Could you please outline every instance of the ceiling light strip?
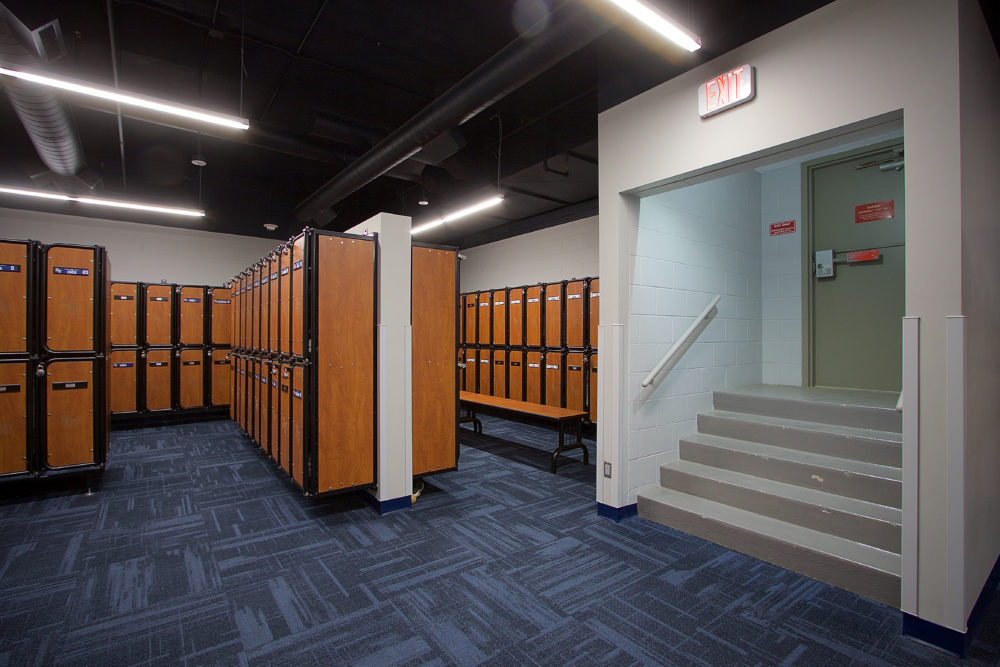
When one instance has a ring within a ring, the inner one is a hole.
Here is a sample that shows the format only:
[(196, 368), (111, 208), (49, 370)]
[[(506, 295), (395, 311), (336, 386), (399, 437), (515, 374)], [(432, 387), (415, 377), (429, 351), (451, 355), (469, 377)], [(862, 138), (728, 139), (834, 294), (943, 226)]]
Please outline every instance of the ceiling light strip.
[(44, 85), (67, 91), (108, 100), (124, 105), (138, 107), (233, 129), (246, 130), (250, 127), (247, 119), (208, 112), (198, 109), (151, 98), (121, 92), (88, 84), (74, 82), (28, 72), (0, 67), (0, 74), (37, 84)]
[(503, 201), (504, 195), (498, 195), (488, 199), (446, 215), (441, 218), (419, 225), (411, 229), (411, 235), (436, 227), (440, 225), (469, 215), (479, 211), (496, 205)]
[(37, 190), (27, 190), (0, 186), (0, 193), (17, 195), (52, 200), (75, 202), (83, 204), (102, 206), (193, 217), (204, 217), (206, 212), (198, 210), (170, 207), (107, 199), (70, 195), (59, 193), (54, 193)]
[(608, 0), (630, 14), (669, 40), (688, 51), (693, 52), (701, 48), (701, 39), (679, 23), (654, 8), (639, 0)]

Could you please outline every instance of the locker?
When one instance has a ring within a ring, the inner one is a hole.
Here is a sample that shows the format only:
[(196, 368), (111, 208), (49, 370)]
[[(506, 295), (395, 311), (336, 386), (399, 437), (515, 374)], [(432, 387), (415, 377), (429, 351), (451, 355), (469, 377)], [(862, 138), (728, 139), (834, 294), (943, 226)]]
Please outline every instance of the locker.
[(250, 301), (249, 286), (250, 280), (245, 270), (241, 275), (240, 284), (240, 310), (239, 345), (242, 350), (248, 350), (250, 345), (250, 329), (249, 325), (250, 309)]
[(493, 334), (492, 339), (494, 346), (504, 346), (507, 344), (506, 321), (506, 289), (497, 289), (492, 292), (492, 330)]
[(524, 288), (518, 287), (508, 289), (507, 299), (508, 337), (508, 343), (511, 347), (524, 345)]
[(494, 349), (492, 355), (493, 380), (492, 384), (491, 395), (506, 398), (507, 396), (507, 351), (503, 349)]
[(292, 388), (291, 409), (291, 433), (290, 466), (293, 479), (298, 483), (300, 487), (305, 488), (305, 478), (304, 474), (305, 466), (304, 457), (305, 427), (305, 369), (301, 366), (290, 366), (292, 378), (291, 383)]
[(109, 305), (111, 317), (110, 324), (110, 345), (134, 346), (138, 344), (138, 301), (139, 287), (137, 283), (122, 283), (116, 282), (111, 284), (111, 300)]
[(174, 291), (172, 285), (159, 284), (161, 285), (146, 285), (144, 290), (145, 322), (145, 344), (151, 346), (162, 346), (171, 345), (173, 341), (172, 331), (173, 327), (172, 319)]
[(525, 317), (525, 345), (532, 347), (537, 347), (541, 346), (542, 307), (543, 289), (540, 285), (527, 287), (525, 290), (524, 319)]
[(169, 410), (173, 407), (172, 400), (172, 349), (150, 349), (145, 351), (145, 409), (149, 411)]
[(474, 345), (477, 341), (477, 305), (478, 301), (476, 293), (470, 293), (462, 296), (463, 310), (463, 334), (462, 341), (468, 345)]
[(261, 350), (261, 331), (262, 301), (262, 265), (259, 263), (254, 266), (252, 271), (250, 327), (251, 333), (251, 349), (257, 351)]
[(301, 235), (292, 242), (291, 258), (292, 264), (291, 269), (292, 293), (291, 314), (292, 354), (299, 356), (304, 355), (305, 281), (304, 259), (305, 255), (305, 235)]
[(565, 407), (569, 409), (585, 411), (585, 379), (584, 356), (582, 352), (570, 352), (565, 355), (564, 360), (565, 392)]
[(507, 355), (508, 377), (507, 387), (508, 389), (508, 398), (515, 400), (524, 400), (524, 373), (525, 369), (524, 362), (524, 353), (520, 350), (508, 350)]
[(543, 356), (544, 370), (545, 404), (554, 407), (562, 407), (563, 366), (562, 361), (562, 353), (554, 351), (548, 351)]
[(227, 405), (231, 404), (232, 367), (232, 360), (229, 350), (223, 349), (213, 349), (208, 351), (208, 356), (211, 366), (211, 405), (216, 406)]
[(535, 351), (530, 351), (525, 354), (525, 396), (524, 400), (531, 403), (542, 404), (542, 400), (541, 387), (543, 374), (542, 371), (542, 353)]
[[(28, 361), (0, 362), (0, 475), (26, 471), (28, 467), (28, 459), (29, 409), (31, 405), (29, 401), (30, 389), (29, 380), (32, 376), (32, 370)], [(1, 259), (9, 264), (11, 258), (8, 254)]]
[(585, 344), (584, 318), (585, 312), (584, 290), (585, 284), (583, 280), (575, 280), (566, 283), (564, 307), (565, 311), (565, 338), (563, 347), (576, 348), (582, 348)]
[(243, 326), (243, 301), (242, 288), (243, 286), (242, 273), (233, 281), (232, 304), (232, 311), (231, 311), (233, 323), (232, 329), (233, 335), (232, 344), (234, 348), (239, 350), (243, 348), (243, 336), (242, 332)]
[(588, 290), (588, 299), (589, 310), (587, 315), (589, 336), (588, 345), (592, 348), (598, 347), (598, 337), (600, 293), (600, 289), (599, 278), (592, 278), (589, 283)]
[(247, 362), (246, 358), (241, 355), (237, 355), (235, 360), (234, 379), (234, 398), (232, 409), (237, 423), (243, 432), (247, 434), (247, 424), (246, 417), (247, 413), (246, 402), (246, 368)]
[(477, 342), (481, 345), (489, 345), (491, 342), (491, 305), (490, 301), (491, 295), (490, 291), (479, 292), (477, 298)]
[(111, 413), (133, 413), (138, 411), (138, 365), (139, 353), (137, 349), (115, 350), (110, 353), (109, 388), (109, 408)]
[(46, 418), (45, 447), (47, 467), (56, 468), (91, 463), (95, 463), (95, 398), (97, 394), (95, 372), (96, 360), (84, 360), (51, 361), (45, 368), (45, 408)]
[(453, 468), (457, 465), (457, 372), (453, 362), (458, 336), (458, 319), (457, 250), (413, 245), (411, 249), (412, 400), (412, 474), (417, 475)]
[(45, 295), (45, 331), (44, 344), (46, 349), (53, 352), (71, 352), (94, 353), (104, 348), (103, 337), (97, 334), (102, 313), (94, 313), (102, 301), (98, 278), (100, 255), (96, 247), (75, 247), (55, 245), (45, 247), (45, 282), (43, 291)]
[(186, 346), (203, 345), (205, 338), (205, 299), (206, 291), (204, 287), (182, 286), (179, 290), (179, 343)]
[(269, 445), (268, 417), (269, 379), (268, 374), (269, 366), (266, 362), (256, 361), (255, 366), (255, 390), (254, 440), (261, 449), (270, 454)]
[(280, 423), (280, 401), (279, 397), (280, 391), (280, 363), (271, 363), (268, 371), (269, 385), (269, 414), (268, 418), (269, 428), (269, 450), (272, 458), (276, 463), (280, 463), (282, 446), (287, 447), (287, 443), (282, 442), (280, 436), (281, 432)]
[(286, 363), (280, 366), (278, 401), (278, 413), (280, 422), (279, 451), (278, 463), (285, 472), (290, 474), (292, 470), (291, 460), (292, 418), (291, 392), (293, 367)]
[(491, 354), (489, 349), (482, 349), (477, 352), (477, 364), (478, 368), (477, 379), (477, 393), (489, 394), (491, 390), (491, 385), (492, 381), (491, 376)]
[(31, 242), (5, 242), (0, 242), (0, 320), (3, 324), (0, 328), (0, 354), (27, 354), (29, 350), (29, 301), (29, 281), (34, 265), (33, 259), (35, 248)]
[(592, 353), (588, 359), (588, 363), (589, 371), (587, 372), (588, 380), (588, 404), (590, 422), (597, 423), (598, 409), (598, 353)]
[(232, 289), (228, 287), (214, 287), (209, 289), (208, 294), (210, 341), (213, 346), (228, 346), (233, 344)]
[(291, 320), (291, 291), (292, 287), (291, 252), (287, 246), (283, 246), (279, 258), (279, 346), (278, 351), (282, 354), (290, 354), (292, 349)]
[(269, 352), (270, 348), (269, 338), (270, 334), (270, 265), (269, 260), (265, 258), (261, 263), (261, 273), (259, 293), (259, 318), (260, 336), (259, 349), (263, 352)]
[(268, 339), (267, 349), (272, 353), (276, 353), (280, 350), (279, 337), (279, 254), (273, 253), (270, 257), (268, 263), (268, 304), (267, 313)]
[(205, 407), (205, 369), (204, 365), (205, 353), (203, 348), (178, 350), (179, 360), (179, 380), (180, 408)]
[(544, 292), (545, 303), (544, 307), (545, 321), (545, 346), (551, 348), (563, 348), (563, 286), (561, 282), (545, 285)]
[(460, 348), (458, 354), (460, 382), (460, 390), (473, 392), (475, 384), (473, 379), (475, 376), (475, 361), (473, 358), (470, 363), (470, 351), (466, 348)]

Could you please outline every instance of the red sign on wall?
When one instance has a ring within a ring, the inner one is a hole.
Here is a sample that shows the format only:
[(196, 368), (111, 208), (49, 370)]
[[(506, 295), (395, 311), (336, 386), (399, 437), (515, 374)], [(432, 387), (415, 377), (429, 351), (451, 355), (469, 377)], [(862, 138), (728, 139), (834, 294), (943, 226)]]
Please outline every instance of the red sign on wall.
[(788, 220), (769, 224), (769, 228), (770, 236), (774, 236), (786, 234), (794, 233), (796, 229), (796, 220)]
[(894, 217), (894, 200), (889, 200), (855, 206), (855, 224), (895, 218)]
[(847, 263), (853, 263), (879, 260), (880, 256), (880, 249), (871, 249), (869, 250), (865, 250), (850, 252), (847, 255)]

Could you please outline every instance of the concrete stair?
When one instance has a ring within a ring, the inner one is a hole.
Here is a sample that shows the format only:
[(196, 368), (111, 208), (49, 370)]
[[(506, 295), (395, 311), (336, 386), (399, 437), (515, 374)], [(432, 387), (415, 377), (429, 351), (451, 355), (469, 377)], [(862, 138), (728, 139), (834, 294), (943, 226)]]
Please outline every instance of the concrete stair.
[(680, 460), (661, 466), (659, 485), (638, 493), (639, 515), (897, 607), (900, 603), (901, 421), (895, 409), (896, 393), (758, 386), (735, 391), (715, 392), (714, 409), (698, 415), (698, 432), (680, 439)]

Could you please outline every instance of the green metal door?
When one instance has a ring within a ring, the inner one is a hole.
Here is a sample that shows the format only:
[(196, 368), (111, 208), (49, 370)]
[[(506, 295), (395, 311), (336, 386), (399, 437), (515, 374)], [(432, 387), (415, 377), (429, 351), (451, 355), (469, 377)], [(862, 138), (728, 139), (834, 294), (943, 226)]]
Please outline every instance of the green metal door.
[[(807, 164), (807, 214), (810, 225), (809, 271), (806, 361), (811, 385), (894, 391), (901, 389), (901, 321), (905, 308), (905, 209), (902, 141), (898, 140)], [(833, 251), (824, 257), (816, 251)]]

